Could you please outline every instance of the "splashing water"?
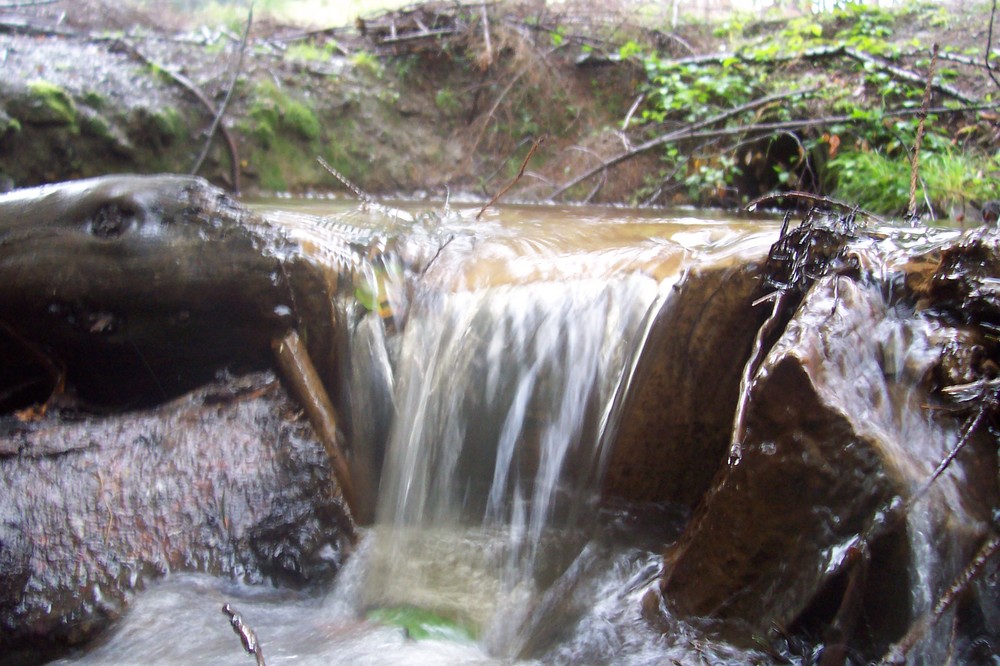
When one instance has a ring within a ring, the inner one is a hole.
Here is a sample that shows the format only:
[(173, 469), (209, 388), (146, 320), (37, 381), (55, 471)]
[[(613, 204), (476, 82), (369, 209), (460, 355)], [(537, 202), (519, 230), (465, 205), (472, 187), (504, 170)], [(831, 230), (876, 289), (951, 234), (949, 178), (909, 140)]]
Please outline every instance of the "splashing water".
[[(640, 600), (657, 578), (662, 545), (675, 538), (687, 514), (663, 507), (607, 507), (599, 493), (624, 398), (656, 317), (674, 298), (676, 285), (694, 265), (739, 263), (747, 256), (760, 256), (774, 239), (774, 228), (699, 220), (594, 218), (574, 213), (513, 208), (473, 224), (474, 208), (427, 223), (397, 215), (389, 224), (347, 213), (351, 242), (365, 250), (352, 254), (324, 249), (330, 237), (344, 237), (340, 230), (293, 214), (282, 219), (296, 237), (341, 270), (352, 269), (371, 294), (385, 293), (389, 308), (361, 312), (354, 301), (342, 308), (347, 336), (343, 407), (355, 448), (373, 470), (381, 463), (376, 521), (331, 589), (301, 594), (266, 592), (197, 576), (179, 576), (140, 597), (111, 642), (80, 658), (86, 663), (187, 662), (245, 663), (231, 632), (216, 616), (225, 597), (256, 631), (269, 663), (534, 663), (643, 663), (709, 658), (721, 663), (746, 663), (749, 653), (692, 639), (696, 633), (677, 621), (669, 636), (642, 618)], [(407, 632), (366, 619), (379, 609), (420, 608), (469, 631), (476, 641), (409, 640)], [(379, 266), (357, 261), (373, 248), (384, 258)], [(171, 621), (153, 636), (141, 628), (166, 617)], [(419, 270), (419, 279), (408, 283), (406, 270)], [(649, 508), (653, 519), (636, 521)]]

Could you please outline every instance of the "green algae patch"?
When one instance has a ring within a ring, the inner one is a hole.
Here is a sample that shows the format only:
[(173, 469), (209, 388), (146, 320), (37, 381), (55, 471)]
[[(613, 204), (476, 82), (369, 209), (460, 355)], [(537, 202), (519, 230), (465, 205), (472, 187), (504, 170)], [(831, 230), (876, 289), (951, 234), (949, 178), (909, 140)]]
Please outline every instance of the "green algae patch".
[(475, 641), (475, 633), (471, 627), (464, 623), (448, 619), (424, 609), (407, 606), (382, 608), (370, 611), (367, 615), (367, 619), (383, 624), (403, 628), (409, 638), (416, 640), (442, 640), (467, 643)]
[(39, 79), (29, 83), (27, 105), (22, 120), (35, 124), (45, 124), (75, 126), (77, 118), (76, 107), (71, 96), (61, 87), (48, 81)]

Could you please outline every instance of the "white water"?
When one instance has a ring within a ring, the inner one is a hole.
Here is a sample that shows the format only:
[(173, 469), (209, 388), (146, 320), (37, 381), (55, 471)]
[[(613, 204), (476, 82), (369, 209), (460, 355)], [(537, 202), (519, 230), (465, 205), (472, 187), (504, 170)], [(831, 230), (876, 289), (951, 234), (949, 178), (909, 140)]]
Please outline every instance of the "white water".
[[(726, 261), (744, 252), (759, 253), (773, 240), (773, 232), (705, 221), (597, 219), (550, 210), (546, 221), (514, 209), (507, 220), (472, 221), (473, 209), (406, 230), (411, 245), (395, 248), (400, 255), (424, 257), (423, 274), (416, 293), (399, 288), (403, 273), (362, 266), (359, 275), (377, 293), (379, 278), (387, 282), (393, 316), (365, 315), (351, 325), (346, 407), (356, 442), (367, 447), (366, 466), (378, 462), (386, 434), (377, 520), (332, 587), (301, 594), (243, 587), (201, 576), (175, 575), (141, 595), (109, 643), (79, 658), (83, 663), (249, 663), (219, 608), (228, 600), (258, 633), (268, 664), (461, 664), (529, 662), (657, 664), (706, 658), (722, 663), (744, 663), (748, 655), (723, 645), (708, 646), (678, 622), (668, 636), (641, 618), (641, 600), (658, 572), (661, 548), (675, 535), (685, 517), (662, 507), (602, 507), (598, 491), (621, 402), (655, 314), (670, 300), (674, 285), (695, 262)], [(473, 628), (477, 641), (409, 640), (400, 629), (366, 619), (374, 608), (419, 607)], [(323, 231), (298, 227), (298, 236), (322, 244)]]

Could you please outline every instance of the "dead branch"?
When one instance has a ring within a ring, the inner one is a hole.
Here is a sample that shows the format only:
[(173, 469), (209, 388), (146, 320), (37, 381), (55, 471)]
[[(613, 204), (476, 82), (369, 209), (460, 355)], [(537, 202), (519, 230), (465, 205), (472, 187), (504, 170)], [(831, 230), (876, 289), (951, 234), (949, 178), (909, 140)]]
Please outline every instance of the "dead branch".
[(771, 193), (757, 198), (746, 205), (745, 209), (750, 213), (761, 205), (775, 202), (780, 199), (785, 198), (804, 200), (814, 204), (819, 204), (847, 211), (854, 214), (859, 214), (880, 224), (884, 224), (885, 220), (876, 215), (860, 209), (855, 205), (828, 197), (800, 191)]
[[(875, 69), (888, 73), (897, 79), (919, 86), (925, 84), (925, 77), (919, 74), (892, 64), (880, 58), (842, 44), (808, 49), (797, 54), (782, 54), (761, 58), (746, 52), (728, 52), (685, 57), (666, 62), (680, 64), (701, 64), (737, 61), (747, 64), (770, 65), (802, 60), (814, 61), (839, 57), (847, 57)], [(960, 101), (967, 105), (975, 105), (980, 101), (969, 97), (952, 86), (939, 82), (933, 84), (933, 89), (942, 94)]]
[(0, 4), (0, 9), (16, 9), (28, 7), (32, 7), (53, 4), (62, 0), (25, 0), (21, 2), (17, 2)]
[(817, 89), (813, 89), (770, 95), (718, 114), (708, 119), (694, 123), (683, 128), (648, 141), (630, 150), (624, 152), (587, 171), (583, 174), (573, 179), (556, 190), (549, 196), (554, 200), (566, 191), (593, 176), (631, 158), (660, 146), (686, 138), (693, 137), (698, 130), (709, 127), (732, 117), (782, 99), (799, 96), (811, 95)]
[(910, 195), (907, 212), (907, 216), (912, 219), (916, 217), (916, 192), (919, 175), (919, 156), (931, 95), (934, 72), (936, 66), (939, 48), (937, 43), (933, 43), (932, 56), (928, 72), (925, 90), (921, 106), (911, 163)]
[[(340, 444), (340, 437), (335, 410), (304, 345), (295, 330), (290, 330), (284, 337), (273, 339), (272, 346), (276, 360), (283, 377), (302, 406), (319, 439), (324, 445), (335, 477), (340, 487), (341, 493), (353, 518), (361, 524), (370, 524), (373, 518), (371, 508), (367, 502), (361, 504), (356, 491), (349, 463)], [(352, 532), (348, 535), (352, 542), (356, 542), (358, 536)]]
[(992, 5), (987, 36), (987, 43), (984, 58), (984, 64), (991, 79), (998, 88), (1000, 88), (1000, 83), (990, 62), (994, 24), (997, 7), (997, 0), (993, 0)]
[[(146, 56), (133, 45), (125, 40), (116, 40), (112, 46), (112, 49), (122, 50), (154, 70), (163, 72), (175, 82), (195, 97), (210, 114), (214, 117), (218, 115), (218, 110), (204, 92), (190, 79), (181, 73), (168, 68)], [(235, 189), (239, 189), (239, 163), (238, 152), (235, 141), (225, 125), (219, 124), (217, 130), (223, 137), (226, 143), (230, 157), (232, 185)]]
[[(804, 91), (779, 94), (763, 98), (678, 130), (667, 133), (624, 152), (593, 168), (558, 188), (550, 195), (550, 199), (555, 199), (570, 189), (591, 177), (638, 155), (657, 147), (685, 140), (756, 133), (760, 137), (779, 131), (787, 131), (834, 124), (858, 124), (867, 120), (848, 115), (832, 116), (736, 126), (719, 129), (699, 129), (719, 122), (742, 112), (784, 97), (789, 97), (799, 94), (811, 94), (815, 89)], [(1000, 108), (1000, 102), (955, 107), (936, 107), (928, 109), (928, 114), (940, 115), (962, 113)], [(920, 109), (905, 108), (882, 111), (885, 117), (904, 117), (921, 114)]]
[(375, 203), (375, 198), (365, 192), (361, 189), (328, 163), (321, 157), (317, 156), (317, 160), (320, 165), (353, 193), (360, 202), (367, 204)]
[(526, 167), (531, 158), (539, 146), (545, 141), (546, 137), (543, 135), (534, 141), (526, 156), (521, 164), (518, 172), (514, 178), (504, 187), (488, 202), (479, 211), (476, 216), (476, 220), (480, 219), (482, 215), (488, 208), (492, 206), (523, 177)]
[[(230, 101), (242, 68), (247, 43), (253, 20), (253, 5), (251, 4), (243, 34), (240, 43), (237, 58), (225, 97), (218, 110), (208, 131), (202, 151), (192, 167), (191, 174), (196, 176), (209, 152), (213, 140)], [(238, 194), (240, 190), (238, 157), (235, 152), (231, 152), (232, 162), (233, 190)], [(235, 150), (235, 143), (232, 148)]]
[(493, 48), (491, 40), (489, 18), (486, 4), (481, 5), (481, 15), (483, 27), (484, 51), (477, 60), (480, 67), (483, 71), (487, 70), (493, 63)]

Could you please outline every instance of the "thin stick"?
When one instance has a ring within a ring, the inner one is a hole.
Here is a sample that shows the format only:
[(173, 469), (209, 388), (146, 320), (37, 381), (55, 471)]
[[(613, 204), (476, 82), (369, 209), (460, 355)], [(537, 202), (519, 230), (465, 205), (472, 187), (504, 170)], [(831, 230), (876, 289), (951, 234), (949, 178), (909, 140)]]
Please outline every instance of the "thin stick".
[(229, 603), (225, 603), (222, 608), (222, 612), (229, 617), (231, 626), (239, 638), (246, 652), (254, 656), (256, 659), (257, 666), (266, 666), (261, 647), (255, 632), (250, 626), (245, 623), (240, 613), (235, 610)]
[(528, 163), (539, 146), (545, 141), (546, 137), (543, 135), (534, 141), (526, 156), (521, 164), (517, 175), (488, 202), (480, 210), (477, 214), (475, 219), (479, 220), (485, 211), (492, 206), (522, 178)]
[(317, 156), (318, 163), (353, 193), (361, 202), (369, 204), (374, 202), (374, 198), (362, 190), (329, 164), (321, 157)]
[(483, 71), (487, 70), (493, 63), (493, 49), (491, 40), (489, 18), (486, 4), (481, 4), (481, 12), (483, 27), (484, 46), (485, 50), (478, 63)]
[[(192, 176), (197, 174), (208, 154), (212, 142), (231, 99), (239, 76), (242, 70), (242, 66), (249, 34), (253, 20), (253, 4), (251, 4), (246, 23), (239, 48), (237, 60), (232, 74), (226, 94), (218, 110), (208, 131), (204, 146), (191, 171)], [(240, 192), (238, 161), (233, 167), (234, 180), (233, 187), (236, 193)]]
[(1000, 552), (1000, 536), (993, 534), (982, 546), (967, 568), (954, 580), (949, 588), (938, 601), (933, 610), (926, 613), (915, 623), (911, 627), (901, 640), (890, 648), (880, 663), (885, 665), (906, 663), (906, 655), (941, 618), (954, 603), (983, 572), (990, 560)]
[(674, 141), (694, 135), (697, 130), (714, 125), (733, 116), (752, 110), (779, 100), (802, 95), (809, 95), (818, 90), (814, 88), (803, 91), (796, 91), (771, 95), (747, 103), (681, 129), (661, 136), (646, 142), (632, 149), (616, 156), (596, 167), (591, 169), (560, 187), (550, 195), (550, 199), (555, 199), (568, 190), (593, 176), (637, 155)]
[(939, 49), (938, 44), (934, 43), (932, 47), (932, 56), (927, 76), (927, 81), (921, 107), (911, 162), (910, 194), (907, 212), (907, 216), (912, 219), (916, 219), (916, 193), (919, 176), (919, 165), (920, 151), (932, 90), (932, 85)]
[[(148, 57), (131, 44), (123, 40), (118, 40), (115, 44), (148, 66), (158, 71), (162, 71), (175, 82), (194, 96), (208, 112), (214, 116), (218, 113), (214, 105), (204, 92), (190, 79), (181, 73), (171, 70)], [(217, 129), (226, 142), (231, 162), (231, 178), (234, 189), (238, 190), (240, 179), (238, 151), (234, 140), (225, 125), (219, 125)]]
[(53, 4), (62, 0), (27, 0), (29, 1), (0, 4), (0, 9), (16, 9), (26, 7), (30, 7)]
[(849, 211), (853, 213), (860, 214), (881, 224), (886, 222), (883, 219), (873, 214), (860, 209), (855, 205), (828, 197), (813, 194), (808, 192), (798, 191), (788, 191), (768, 194), (757, 198), (745, 206), (746, 211), (752, 211), (759, 205), (773, 202), (783, 198), (789, 198), (805, 200), (815, 204), (821, 204)]
[[(278, 365), (291, 389), (302, 405), (319, 438), (325, 447), (336, 479), (348, 508), (355, 520), (362, 524), (370, 524), (372, 517), (370, 507), (359, 504), (349, 464), (340, 444), (335, 410), (304, 345), (293, 328), (282, 338), (273, 340), (272, 345)], [(352, 533), (348, 535), (353, 542), (357, 537)]]
[(1000, 88), (1000, 80), (998, 80), (990, 63), (990, 59), (992, 47), (992, 39), (994, 27), (994, 22), (997, 9), (997, 0), (993, 0), (989, 23), (987, 44), (984, 56), (984, 60), (987, 71), (992, 81)]

